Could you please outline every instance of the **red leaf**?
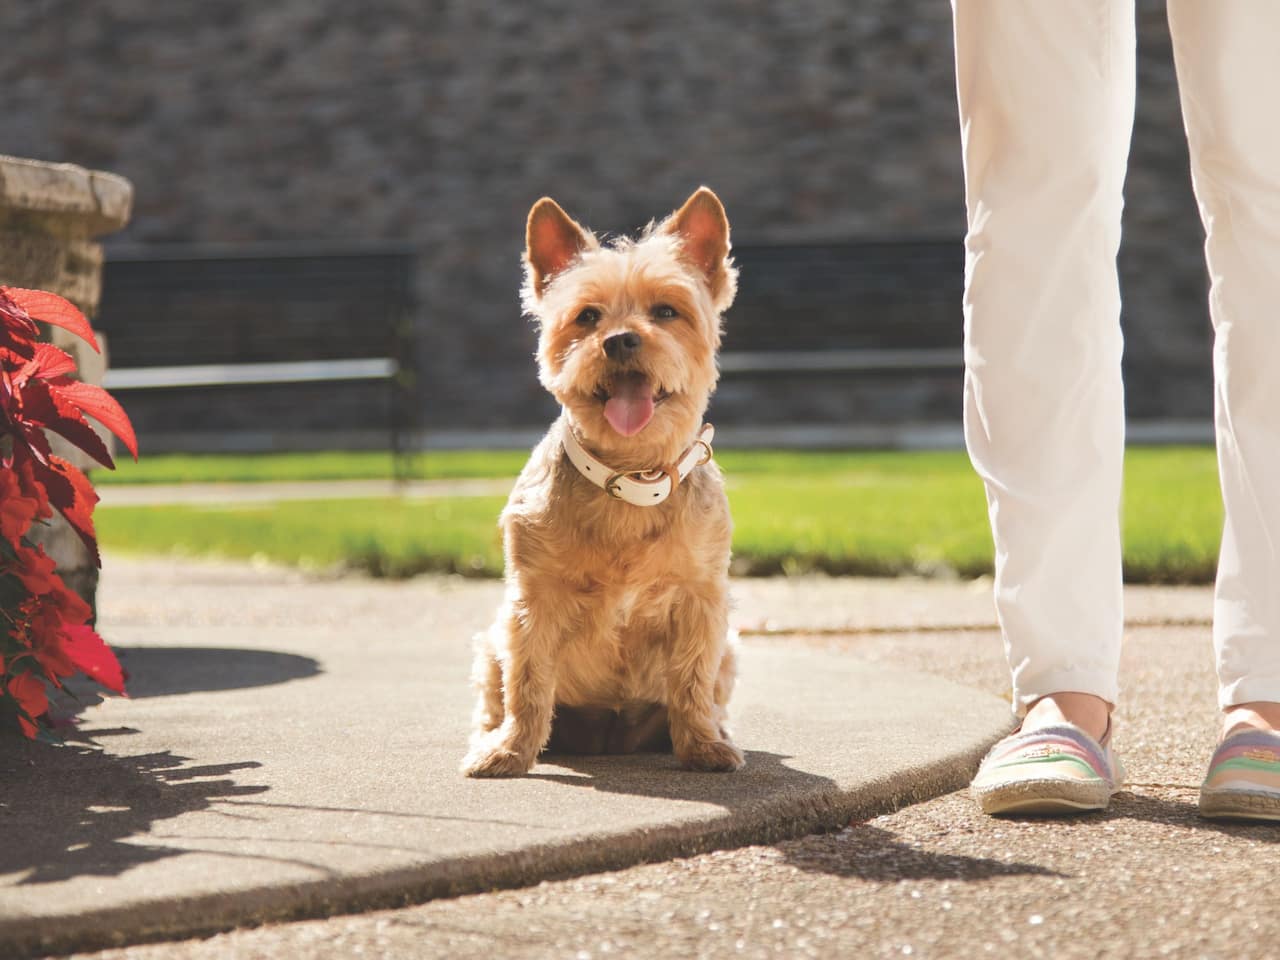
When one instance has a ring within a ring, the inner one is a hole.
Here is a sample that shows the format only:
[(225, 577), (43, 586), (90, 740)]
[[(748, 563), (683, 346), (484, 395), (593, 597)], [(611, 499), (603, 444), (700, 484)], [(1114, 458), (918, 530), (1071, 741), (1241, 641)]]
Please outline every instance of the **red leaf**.
[(92, 517), (93, 509), (99, 499), (90, 481), (79, 469), (69, 462), (55, 456), (50, 456), (50, 470), (43, 471), (42, 480), (50, 503), (57, 508), (87, 547), (97, 567), (101, 564)]
[(64, 627), (64, 652), (90, 678), (115, 693), (124, 694), (124, 674), (117, 658), (101, 637), (90, 627), (84, 625)]
[(38, 335), (38, 329), (24, 308), (6, 293), (8, 288), (0, 287), (0, 332), (7, 332), (10, 348), (26, 356), (30, 356), (29, 349), (30, 344)]
[[(16, 423), (20, 408), (20, 399), (17, 395), (13, 386), (9, 372), (0, 364), (0, 423)], [(0, 464), (5, 467), (10, 467), (13, 461), (14, 449), (12, 445), (4, 454)]]
[(0, 363), (11, 369), (16, 369), (33, 356), (34, 352), (34, 341), (24, 338), (14, 338), (0, 344)]
[(19, 723), (25, 735), (30, 738), (34, 738), (37, 729), (31, 721), (47, 712), (48, 708), (47, 692), (44, 682), (37, 676), (29, 672), (9, 676), (6, 684), (9, 695), (13, 697), (25, 717), (20, 714)]
[(16, 550), (20, 545), (20, 539), (28, 530), (40, 511), (40, 501), (35, 497), (24, 495), (18, 473), (11, 469), (1, 469), (0, 474), (0, 538), (7, 542)]
[(97, 420), (119, 438), (136, 460), (138, 456), (136, 437), (129, 418), (118, 402), (104, 389), (95, 385), (63, 378), (50, 384), (61, 399), (69, 401), (85, 413)]
[(106, 467), (114, 469), (114, 462), (102, 440), (82, 416), (77, 406), (70, 402), (64, 401), (50, 385), (40, 379), (27, 382), (22, 392), (23, 404), (21, 419), (27, 423), (42, 426), (61, 435)]
[(15, 375), (13, 379), (15, 385), (21, 387), (29, 378), (50, 379), (63, 376), (76, 370), (75, 360), (62, 350), (50, 344), (42, 342), (36, 344), (33, 355)]
[(20, 407), (16, 416), (10, 413), (9, 418), (15, 429), (11, 457), (2, 461), (0, 465), (8, 467), (21, 460), (29, 460), (34, 466), (47, 466), (51, 450), (49, 440), (45, 432), (38, 424), (30, 423), (24, 418)]
[(45, 291), (11, 287), (0, 287), (0, 290), (26, 311), (32, 319), (68, 330), (90, 344), (96, 352), (101, 352), (96, 338), (88, 322), (81, 311), (64, 298), (55, 294)]
[(20, 581), (27, 592), (35, 596), (52, 593), (61, 581), (57, 574), (55, 563), (43, 550), (43, 546), (37, 545), (34, 549), (21, 545), (15, 552), (15, 563), (8, 571)]
[(52, 514), (46, 491), (43, 484), (36, 477), (36, 470), (45, 464), (39, 464), (29, 456), (17, 457), (13, 468), (19, 480), (23, 495), (34, 499), (38, 502), (37, 518), (42, 520), (50, 518)]

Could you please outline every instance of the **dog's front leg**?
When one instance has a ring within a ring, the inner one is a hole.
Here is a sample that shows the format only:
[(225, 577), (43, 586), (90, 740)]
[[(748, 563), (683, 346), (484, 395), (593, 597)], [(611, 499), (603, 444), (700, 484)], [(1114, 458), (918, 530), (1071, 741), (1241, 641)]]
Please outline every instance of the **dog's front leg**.
[(693, 587), (675, 603), (672, 613), (672, 635), (667, 677), (670, 729), (675, 755), (690, 769), (709, 771), (732, 771), (743, 767), (744, 755), (722, 730), (718, 719), (723, 715), (723, 704), (716, 704), (716, 685), (727, 650), (728, 614), (727, 588), (720, 584), (709, 584), (700, 589)]
[(476, 737), (461, 766), (464, 774), (475, 777), (517, 776), (528, 772), (550, 736), (555, 694), (555, 646), (559, 641), (559, 632), (553, 628), (553, 622), (531, 598), (518, 598), (508, 603), (500, 618), (500, 628), (506, 631), (505, 648), (498, 658), (501, 668), (503, 720), (497, 728)]

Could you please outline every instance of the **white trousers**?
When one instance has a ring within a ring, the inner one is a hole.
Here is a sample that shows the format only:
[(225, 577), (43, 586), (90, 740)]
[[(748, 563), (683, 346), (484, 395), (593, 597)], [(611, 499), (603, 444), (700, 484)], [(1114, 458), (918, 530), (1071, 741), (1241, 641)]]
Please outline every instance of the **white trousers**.
[[(968, 215), (965, 291), (965, 434), (972, 462), (985, 483), (995, 547), (995, 598), (1013, 679), (1015, 712), (1050, 692), (1081, 691), (1115, 702), (1123, 617), (1119, 520), (1124, 430), (1117, 254), (1135, 89), (1135, 13), (1133, 0), (953, 0), (957, 76)], [(1214, 634), (1222, 706), (1257, 700), (1280, 701), (1280, 0), (1167, 0), (1196, 197), (1205, 228), (1214, 332), (1215, 419), (1225, 521), (1215, 597)]]

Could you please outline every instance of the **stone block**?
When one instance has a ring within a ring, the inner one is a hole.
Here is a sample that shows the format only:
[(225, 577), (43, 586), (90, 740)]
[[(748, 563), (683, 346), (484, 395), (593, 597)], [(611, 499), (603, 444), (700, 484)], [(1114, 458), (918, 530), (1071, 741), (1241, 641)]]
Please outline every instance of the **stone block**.
[[(121, 228), (128, 219), (132, 202), (132, 187), (125, 178), (68, 164), (50, 163), (0, 156), (0, 284), (47, 290), (68, 298), (91, 318), (97, 309), (101, 286), (102, 250), (93, 237)], [(93, 606), (99, 572), (88, 549), (59, 515), (48, 524), (33, 529), (32, 536), (55, 561), (63, 580)], [(46, 332), (50, 341), (76, 358), (79, 379), (101, 385), (106, 369), (105, 345), (99, 336), (102, 354), (68, 331), (53, 327)], [(49, 437), (55, 453), (85, 470), (95, 462), (58, 436)], [(95, 428), (110, 447), (111, 441), (106, 431), (95, 423)]]
[(122, 177), (101, 171), (91, 171), (73, 164), (47, 162), (0, 155), (0, 209), (54, 215), (47, 218), (49, 227), (71, 236), (97, 236), (119, 230), (128, 222), (132, 206), (133, 189), (129, 181)]

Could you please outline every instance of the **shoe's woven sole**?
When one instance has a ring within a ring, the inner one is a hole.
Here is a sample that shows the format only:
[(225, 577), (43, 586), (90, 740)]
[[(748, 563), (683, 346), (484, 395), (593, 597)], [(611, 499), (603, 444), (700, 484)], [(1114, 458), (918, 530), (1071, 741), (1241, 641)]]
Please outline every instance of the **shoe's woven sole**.
[(1199, 803), (1199, 815), (1208, 819), (1243, 819), (1263, 821), (1280, 821), (1280, 795), (1272, 793), (1253, 793), (1237, 790), (1202, 790)]
[(1216, 749), (1201, 787), (1199, 808), (1201, 816), (1210, 819), (1240, 819), (1260, 821), (1280, 821), (1280, 733), (1266, 730), (1243, 729), (1225, 738)]
[(1015, 733), (996, 744), (984, 759), (971, 786), (971, 793), (983, 812), (992, 815), (1004, 814), (1058, 816), (1071, 815), (1106, 809), (1124, 778), (1124, 770), (1118, 758), (1081, 729), (1070, 724), (1060, 724), (1025, 733)]
[(1114, 791), (1111, 785), (1103, 781), (1074, 782), (1057, 779), (1015, 781), (972, 792), (984, 814), (1071, 815), (1106, 809)]

